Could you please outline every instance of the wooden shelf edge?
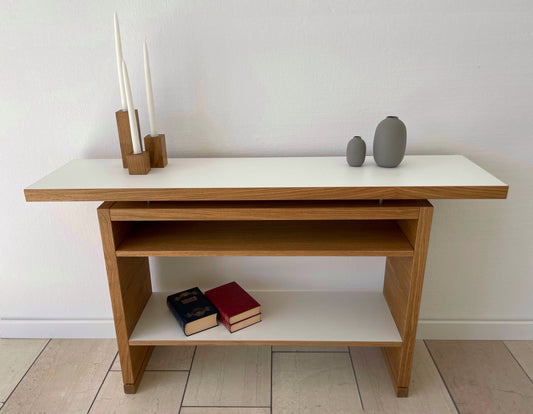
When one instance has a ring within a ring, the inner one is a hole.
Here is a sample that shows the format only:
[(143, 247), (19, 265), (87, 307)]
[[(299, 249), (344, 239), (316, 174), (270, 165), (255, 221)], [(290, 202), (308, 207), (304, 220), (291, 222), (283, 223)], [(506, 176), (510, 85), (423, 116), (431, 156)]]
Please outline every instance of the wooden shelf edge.
[(303, 188), (299, 187), (275, 188), (134, 188), (130, 189), (122, 188), (96, 189), (34, 189), (28, 188), (23, 191), (27, 202), (92, 201), (202, 201), (273, 200), (371, 200), (382, 199), (387, 200), (414, 199), (506, 199), (508, 192), (508, 185), (502, 186), (430, 186), (396, 187), (317, 187)]

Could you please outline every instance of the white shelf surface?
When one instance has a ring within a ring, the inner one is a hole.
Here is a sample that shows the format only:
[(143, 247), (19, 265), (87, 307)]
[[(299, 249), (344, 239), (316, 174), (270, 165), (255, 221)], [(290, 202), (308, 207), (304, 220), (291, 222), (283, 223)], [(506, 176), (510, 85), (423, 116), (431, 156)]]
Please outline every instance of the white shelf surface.
[(368, 156), (363, 167), (354, 168), (347, 165), (345, 157), (267, 157), (225, 158), (185, 158), (169, 159), (167, 167), (161, 169), (153, 168), (148, 175), (129, 175), (119, 159), (79, 159), (70, 162), (28, 187), (27, 190), (96, 189), (161, 189), (278, 188), (353, 187), (392, 187), (479, 186), (505, 186), (505, 184), (463, 156), (459, 155), (413, 155), (405, 157), (398, 168), (381, 168), (376, 165), (372, 157)]
[(364, 345), (401, 346), (401, 337), (381, 291), (357, 291), (253, 291), (249, 292), (261, 305), (262, 321), (232, 334), (221, 324), (216, 327), (186, 337), (166, 304), (166, 297), (174, 292), (153, 292), (129, 340), (130, 345), (206, 344), (223, 342), (256, 344), (317, 343)]

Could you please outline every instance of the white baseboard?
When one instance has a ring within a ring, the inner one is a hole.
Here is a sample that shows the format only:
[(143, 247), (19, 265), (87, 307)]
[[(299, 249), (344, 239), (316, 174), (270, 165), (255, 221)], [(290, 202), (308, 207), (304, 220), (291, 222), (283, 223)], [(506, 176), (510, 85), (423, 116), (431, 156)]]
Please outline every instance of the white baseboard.
[(102, 320), (0, 320), (0, 338), (115, 338), (115, 332), (113, 320), (108, 319)]
[[(417, 338), (422, 339), (478, 340), (533, 340), (533, 321), (468, 321), (446, 320), (420, 320), (418, 325)], [(115, 338), (115, 332), (112, 320), (0, 320), (0, 338)]]
[(417, 338), (422, 339), (438, 339), (461, 340), (533, 340), (533, 320), (519, 321), (490, 321), (468, 320), (419, 320), (417, 334)]

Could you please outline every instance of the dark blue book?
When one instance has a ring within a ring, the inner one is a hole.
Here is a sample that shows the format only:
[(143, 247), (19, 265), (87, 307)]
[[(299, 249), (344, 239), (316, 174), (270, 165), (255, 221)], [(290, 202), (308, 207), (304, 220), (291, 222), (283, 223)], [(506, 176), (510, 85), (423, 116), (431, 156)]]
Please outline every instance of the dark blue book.
[(217, 310), (213, 305), (204, 295), (197, 286), (190, 289), (176, 293), (167, 297), (167, 304), (169, 308), (182, 328), (186, 336), (217, 326)]

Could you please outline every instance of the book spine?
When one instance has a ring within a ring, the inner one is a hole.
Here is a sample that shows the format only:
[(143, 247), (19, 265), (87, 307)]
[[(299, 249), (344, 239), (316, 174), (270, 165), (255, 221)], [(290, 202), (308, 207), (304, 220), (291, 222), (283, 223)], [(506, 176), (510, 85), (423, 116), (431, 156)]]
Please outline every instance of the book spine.
[(219, 318), (218, 318), (221, 323), (231, 332), (231, 325), (229, 324), (229, 320), (225, 318), (219, 313)]
[(167, 305), (169, 308), (185, 334), (185, 326), (187, 322), (176, 308), (168, 298), (167, 299)]

